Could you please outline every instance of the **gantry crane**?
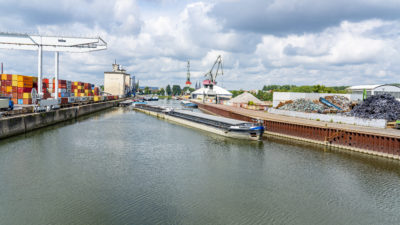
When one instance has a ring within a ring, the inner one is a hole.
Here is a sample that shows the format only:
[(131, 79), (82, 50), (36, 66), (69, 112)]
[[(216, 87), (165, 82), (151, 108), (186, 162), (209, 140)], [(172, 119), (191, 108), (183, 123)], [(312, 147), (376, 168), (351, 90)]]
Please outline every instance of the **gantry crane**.
[[(103, 50), (107, 49), (107, 44), (104, 40), (99, 37), (90, 38), (78, 37), (51, 36), (39, 35), (33, 35), (21, 33), (10, 33), (0, 32), (0, 49), (6, 49), (29, 50), (38, 51), (38, 90), (37, 90), (39, 98), (42, 96), (42, 51), (50, 51), (55, 52), (55, 94), (58, 90), (59, 64), (59, 52), (83, 53), (88, 52)], [(56, 93), (55, 98), (57, 99), (58, 95)]]

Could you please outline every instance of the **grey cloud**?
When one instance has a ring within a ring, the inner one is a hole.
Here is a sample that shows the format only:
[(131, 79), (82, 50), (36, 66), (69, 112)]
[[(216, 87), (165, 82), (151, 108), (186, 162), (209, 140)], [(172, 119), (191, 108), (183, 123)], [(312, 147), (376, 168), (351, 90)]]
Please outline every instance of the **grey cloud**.
[(226, 29), (233, 29), (251, 32), (265, 33), (279, 35), (285, 35), (293, 33), (315, 32), (320, 31), (327, 27), (339, 24), (342, 20), (355, 21), (355, 22), (373, 18), (388, 20), (400, 19), (400, 5), (397, 1), (353, 0), (355, 1), (341, 0), (332, 1), (310, 0), (253, 0), (250, 1), (218, 2), (209, 14), (219, 19), (224, 24)]

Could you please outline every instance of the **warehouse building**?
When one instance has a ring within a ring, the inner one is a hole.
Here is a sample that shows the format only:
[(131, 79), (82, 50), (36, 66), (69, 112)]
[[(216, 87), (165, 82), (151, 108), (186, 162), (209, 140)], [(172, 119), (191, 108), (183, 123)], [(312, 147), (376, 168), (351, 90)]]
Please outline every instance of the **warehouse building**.
[(104, 91), (106, 94), (122, 96), (120, 95), (126, 95), (131, 92), (131, 79), (130, 74), (127, 74), (125, 69), (122, 69), (120, 65), (115, 63), (111, 65), (113, 66), (113, 72), (104, 72)]
[(400, 87), (393, 85), (361, 85), (357, 86), (352, 86), (346, 89), (349, 91), (354, 94), (363, 94), (364, 90), (366, 91), (367, 97), (372, 96), (370, 95), (375, 95), (387, 93), (392, 95), (393, 96), (398, 99), (400, 99)]

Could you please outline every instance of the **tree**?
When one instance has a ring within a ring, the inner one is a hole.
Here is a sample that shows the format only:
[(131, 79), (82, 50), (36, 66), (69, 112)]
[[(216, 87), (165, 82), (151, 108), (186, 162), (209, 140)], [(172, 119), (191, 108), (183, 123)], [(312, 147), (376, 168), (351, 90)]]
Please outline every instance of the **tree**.
[(168, 84), (166, 88), (166, 92), (168, 96), (171, 96), (172, 92), (170, 85)]
[(144, 94), (147, 94), (145, 95), (150, 94), (150, 91), (148, 86), (146, 86), (144, 90)]
[(184, 87), (182, 91), (184, 95), (185, 94), (188, 92), (190, 93), (196, 90), (194, 88), (186, 87), (188, 86)]
[(174, 96), (179, 95), (181, 95), (182, 91), (180, 86), (178, 85), (173, 85), (172, 89), (172, 93)]
[(165, 96), (165, 92), (164, 88), (161, 88), (158, 93), (160, 96)]
[(232, 94), (232, 98), (233, 98), (245, 92), (242, 90), (233, 90), (229, 92), (233, 93)]

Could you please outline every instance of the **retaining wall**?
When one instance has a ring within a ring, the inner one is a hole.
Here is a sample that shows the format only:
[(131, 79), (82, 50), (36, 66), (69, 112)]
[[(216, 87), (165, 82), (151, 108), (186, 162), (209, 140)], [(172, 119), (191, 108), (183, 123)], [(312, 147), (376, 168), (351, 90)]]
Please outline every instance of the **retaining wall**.
[(81, 116), (100, 111), (109, 108), (119, 105), (118, 104), (121, 100), (115, 100), (117, 101), (104, 102), (91, 104), (72, 107), (60, 109), (53, 111), (28, 114), (7, 118), (0, 119), (0, 139), (1, 139), (15, 135), (25, 133), (37, 129), (58, 123), (77, 118)]

